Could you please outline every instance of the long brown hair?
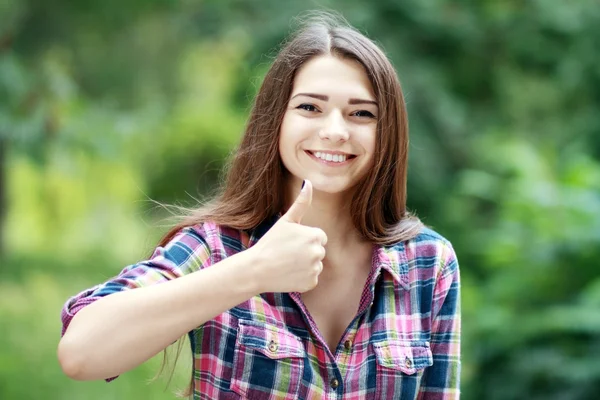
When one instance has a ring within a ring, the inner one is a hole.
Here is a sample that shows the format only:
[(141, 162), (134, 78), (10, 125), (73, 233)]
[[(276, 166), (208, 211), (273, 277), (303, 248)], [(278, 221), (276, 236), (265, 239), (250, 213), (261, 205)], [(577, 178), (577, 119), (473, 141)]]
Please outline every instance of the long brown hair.
[(309, 60), (320, 55), (330, 55), (358, 61), (366, 70), (380, 110), (377, 128), (377, 141), (373, 168), (359, 184), (351, 201), (350, 211), (355, 226), (364, 239), (377, 244), (387, 245), (410, 239), (420, 233), (422, 222), (406, 210), (406, 193), (408, 150), (408, 122), (404, 99), (396, 73), (391, 63), (377, 45), (350, 26), (341, 18), (328, 13), (319, 13), (312, 16), (282, 48), (266, 75), (257, 95), (241, 142), (226, 169), (225, 179), (213, 200), (198, 208), (189, 210), (173, 228), (162, 239), (159, 245), (166, 245), (181, 228), (209, 221), (240, 230), (252, 229), (268, 218), (280, 213), (284, 205), (284, 186), (285, 170), (278, 151), (279, 132), (292, 89), (296, 72)]

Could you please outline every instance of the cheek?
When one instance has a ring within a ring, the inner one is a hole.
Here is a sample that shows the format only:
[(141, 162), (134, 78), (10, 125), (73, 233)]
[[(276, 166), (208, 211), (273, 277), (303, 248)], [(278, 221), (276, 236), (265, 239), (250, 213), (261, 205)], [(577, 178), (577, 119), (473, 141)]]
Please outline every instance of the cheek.
[(373, 157), (375, 151), (376, 145), (376, 127), (365, 127), (365, 129), (361, 130), (359, 139), (362, 146), (365, 149), (366, 153)]
[(289, 115), (285, 115), (281, 125), (279, 136), (279, 151), (280, 157), (286, 169), (290, 170), (289, 169), (293, 163), (292, 161), (295, 156), (296, 149), (298, 145), (297, 135), (294, 128), (293, 117), (292, 119)]
[(291, 136), (293, 131), (290, 128), (288, 119), (284, 118), (280, 129), (279, 136), (279, 152), (283, 155), (289, 147), (292, 140)]
[(287, 151), (288, 153), (295, 150), (306, 137), (306, 120), (292, 113), (284, 116), (280, 130), (279, 141), (280, 151)]

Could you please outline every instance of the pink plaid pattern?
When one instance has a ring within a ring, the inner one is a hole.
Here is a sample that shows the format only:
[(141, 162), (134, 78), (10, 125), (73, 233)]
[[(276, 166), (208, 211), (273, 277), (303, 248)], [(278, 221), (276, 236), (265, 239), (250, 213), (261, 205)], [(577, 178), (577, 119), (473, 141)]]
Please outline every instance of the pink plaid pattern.
[[(426, 229), (414, 239), (391, 246), (374, 246), (372, 267), (355, 317), (346, 330), (336, 349), (329, 349), (298, 293), (265, 293), (254, 297), (209, 321), (189, 333), (194, 360), (194, 399), (233, 399), (270, 400), (280, 399), (411, 400), (453, 400), (459, 398), (460, 366), (460, 285), (458, 264), (451, 243), (432, 230)], [(250, 232), (243, 232), (208, 223), (183, 229), (165, 248), (158, 248), (150, 259), (127, 267), (115, 278), (82, 292), (68, 301), (62, 313), (63, 333), (77, 311), (101, 297), (119, 291), (155, 284), (215, 265), (224, 258), (250, 247), (277, 221), (275, 217)]]

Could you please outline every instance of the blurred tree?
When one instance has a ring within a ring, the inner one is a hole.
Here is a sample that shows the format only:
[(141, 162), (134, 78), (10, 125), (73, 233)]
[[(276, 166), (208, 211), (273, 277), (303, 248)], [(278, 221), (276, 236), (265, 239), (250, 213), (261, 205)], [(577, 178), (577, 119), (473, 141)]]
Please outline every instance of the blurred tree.
[[(133, 131), (147, 128), (148, 122), (155, 122), (162, 112), (156, 113), (157, 105), (167, 108), (172, 92), (173, 77), (169, 55), (180, 51), (176, 25), (163, 24), (161, 14), (174, 5), (169, 1), (87, 2), (3, 0), (0, 7), (0, 127), (0, 177), (5, 170), (10, 154), (26, 155), (44, 171), (58, 152), (64, 163), (84, 152), (93, 157), (108, 158), (118, 157)], [(0, 225), (5, 220), (6, 204), (0, 203)], [(0, 178), (0, 200), (6, 193), (6, 181)], [(160, 55), (165, 56), (164, 63), (156, 63)], [(102, 120), (101, 125), (94, 126), (95, 120)], [(106, 121), (112, 121), (113, 126), (107, 126)], [(0, 249), (4, 242), (0, 235)], [(139, 125), (132, 127), (134, 120)], [(51, 209), (52, 203), (46, 205)]]
[[(600, 389), (600, 280), (597, 273), (600, 245), (600, 8), (595, 0), (568, 3), (558, 0), (530, 1), (380, 0), (375, 2), (330, 0), (322, 4), (342, 11), (349, 21), (382, 45), (398, 69), (408, 103), (411, 132), (409, 206), (455, 244), (463, 272), (464, 353), (464, 399), (591, 399)], [(224, 158), (236, 143), (253, 96), (279, 42), (291, 30), (290, 20), (308, 7), (304, 2), (188, 0), (184, 2), (130, 0), (91, 2), (3, 0), (0, 7), (0, 169), (21, 156), (34, 161), (43, 175), (58, 162), (77, 165), (82, 153), (99, 165), (100, 173), (125, 175), (137, 171), (149, 196), (160, 201), (190, 204), (189, 195), (205, 194), (215, 187)], [(62, 215), (60, 201), (47, 201), (44, 213)], [(42, 184), (49, 199), (66, 186)], [(126, 226), (123, 218), (110, 223)], [(6, 190), (0, 177), (0, 196)]]
[(4, 235), (3, 231), (7, 205), (6, 202), (5, 184), (6, 176), (6, 163), (7, 165), (6, 156), (6, 139), (0, 134), (0, 260), (4, 253), (4, 241), (3, 239)]

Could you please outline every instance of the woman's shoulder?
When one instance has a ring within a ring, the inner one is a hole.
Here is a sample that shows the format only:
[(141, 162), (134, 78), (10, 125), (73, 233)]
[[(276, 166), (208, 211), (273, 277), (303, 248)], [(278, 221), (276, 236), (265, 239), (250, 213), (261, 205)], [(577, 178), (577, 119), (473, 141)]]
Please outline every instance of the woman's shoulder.
[(186, 226), (181, 228), (174, 239), (185, 240), (195, 240), (204, 245), (212, 251), (220, 251), (227, 255), (236, 253), (248, 248), (264, 234), (268, 227), (263, 227), (264, 223), (258, 226), (250, 229), (241, 229), (217, 223), (213, 221), (205, 221)]
[(453, 261), (456, 257), (453, 246), (449, 239), (433, 229), (428, 227), (423, 227), (418, 234), (406, 240), (395, 243), (388, 249), (394, 252), (400, 260), (409, 264), (424, 265), (433, 265), (435, 264), (443, 266)]
[(422, 226), (418, 233), (413, 235), (409, 238), (404, 240), (400, 240), (387, 246), (389, 249), (402, 250), (408, 247), (419, 247), (426, 248), (439, 246), (443, 247), (447, 246), (452, 247), (451, 241), (438, 232), (427, 226)]
[(421, 229), (419, 234), (408, 241), (412, 241), (417, 244), (421, 243), (426, 244), (433, 244), (441, 246), (448, 246), (452, 247), (451, 241), (438, 232), (429, 227), (425, 226)]
[(231, 245), (243, 241), (243, 237), (248, 235), (247, 231), (242, 230), (216, 223), (212, 221), (205, 221), (181, 227), (176, 235), (175, 234), (174, 240), (196, 240), (205, 244), (211, 247), (215, 246), (219, 247), (225, 243)]

